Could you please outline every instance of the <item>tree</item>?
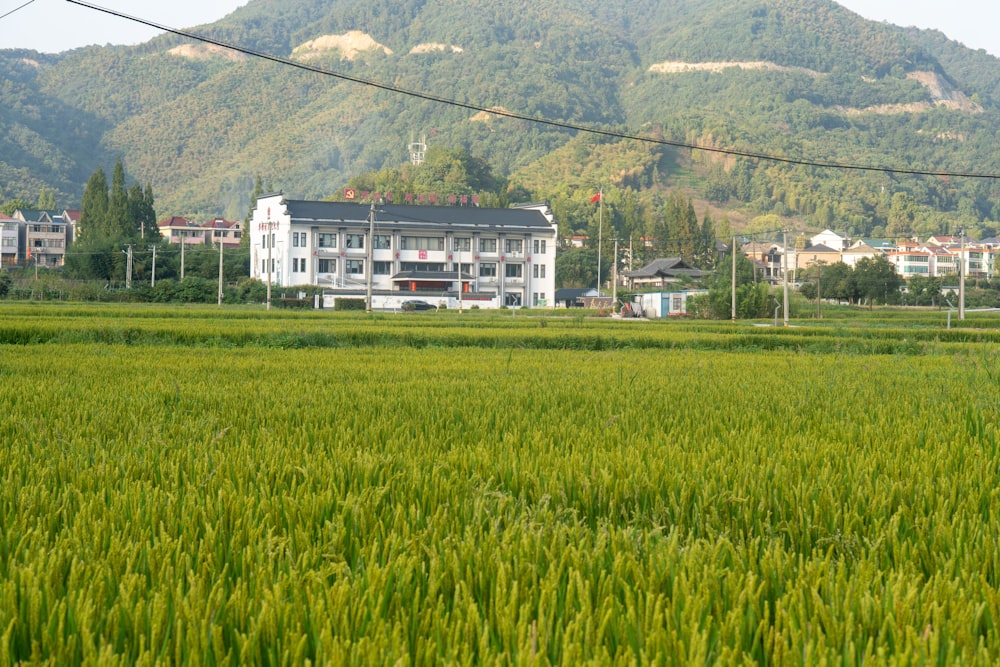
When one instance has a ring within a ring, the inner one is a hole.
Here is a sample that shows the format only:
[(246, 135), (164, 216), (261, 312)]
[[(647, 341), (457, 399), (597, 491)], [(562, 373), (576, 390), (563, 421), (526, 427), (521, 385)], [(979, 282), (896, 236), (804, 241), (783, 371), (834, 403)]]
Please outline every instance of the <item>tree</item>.
[(31, 207), (30, 203), (22, 199), (17, 198), (5, 201), (0, 207), (0, 214), (10, 217), (18, 210), (23, 210), (30, 209)]
[(95, 238), (105, 236), (108, 230), (107, 221), (109, 203), (108, 196), (108, 185), (106, 176), (102, 168), (98, 167), (88, 180), (83, 195), (81, 216), (78, 233), (81, 239), (89, 237)]
[(893, 238), (909, 238), (913, 233), (913, 224), (916, 217), (916, 203), (910, 195), (904, 192), (898, 192), (893, 195), (886, 228), (886, 233)]
[[(137, 229), (141, 238), (154, 239), (160, 238), (161, 236), (156, 220), (155, 212), (152, 207), (152, 191), (151, 186), (147, 184), (145, 192), (137, 182), (128, 189), (127, 197), (130, 225)], [(135, 228), (131, 232), (134, 234)]]
[[(737, 318), (746, 319), (767, 317), (772, 309), (769, 298), (769, 289), (765, 283), (754, 283), (754, 269), (752, 261), (741, 253), (737, 252), (736, 257), (737, 266), (736, 277), (736, 304)], [(727, 319), (731, 318), (732, 302), (732, 265), (727, 261), (717, 267), (712, 279), (712, 285), (706, 298), (698, 300), (707, 306), (702, 310), (706, 316), (716, 319)]]
[(40, 210), (54, 210), (56, 207), (56, 203), (54, 193), (50, 190), (42, 186), (38, 199), (38, 202), (36, 208)]
[[(597, 282), (597, 248), (571, 248), (559, 251), (556, 258), (556, 278), (555, 282), (557, 287), (571, 287), (582, 288), (595, 286)], [(602, 266), (602, 276), (607, 274)]]
[(125, 182), (125, 174), (121, 158), (117, 158), (114, 166), (108, 203), (107, 228), (106, 232), (108, 236), (127, 238), (131, 239), (137, 236), (137, 230), (130, 215), (128, 197)]
[(859, 296), (868, 300), (870, 308), (877, 299), (883, 304), (898, 303), (899, 297), (899, 290), (903, 283), (902, 278), (896, 273), (895, 268), (888, 260), (880, 256), (874, 258), (866, 257), (859, 260), (855, 268), (855, 277)]

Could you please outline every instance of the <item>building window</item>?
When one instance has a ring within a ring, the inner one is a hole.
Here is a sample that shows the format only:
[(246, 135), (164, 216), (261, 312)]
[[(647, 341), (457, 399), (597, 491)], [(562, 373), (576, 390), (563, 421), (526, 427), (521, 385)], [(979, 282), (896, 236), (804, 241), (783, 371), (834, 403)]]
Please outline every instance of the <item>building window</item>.
[(546, 278), (546, 265), (537, 263), (533, 265), (533, 272), (532, 274), (534, 278)]
[(482, 253), (496, 253), (497, 247), (497, 239), (485, 238), (481, 238), (479, 241), (479, 251)]
[(402, 236), (400, 246), (402, 250), (423, 250), (440, 251), (444, 250), (444, 237), (426, 237)]
[(318, 248), (337, 248), (337, 235), (334, 233), (318, 233)]
[(364, 235), (360, 234), (345, 234), (345, 248), (350, 249), (364, 249)]
[(543, 239), (539, 240), (533, 240), (533, 254), (546, 254), (546, 240)]
[(373, 264), (373, 271), (374, 275), (391, 275), (392, 269), (393, 261), (375, 261)]
[(336, 273), (336, 259), (318, 259), (318, 267), (317, 272), (323, 274), (331, 274)]
[(444, 263), (414, 262), (401, 262), (401, 271), (437, 271), (444, 272)]
[(505, 265), (505, 277), (510, 278), (519, 278), (523, 277), (523, 265), (518, 263), (509, 263)]
[(496, 263), (490, 262), (480, 263), (479, 268), (479, 276), (486, 278), (495, 278), (497, 275), (497, 267)]
[(376, 249), (391, 249), (391, 236), (384, 234), (374, 235), (373, 248)]
[(471, 238), (465, 237), (454, 237), (453, 240), (453, 250), (457, 252), (471, 252)]
[(523, 240), (519, 239), (506, 239), (504, 245), (506, 253), (519, 253), (523, 252)]
[(345, 273), (349, 275), (360, 275), (364, 274), (364, 260), (356, 259), (349, 259), (345, 261)]

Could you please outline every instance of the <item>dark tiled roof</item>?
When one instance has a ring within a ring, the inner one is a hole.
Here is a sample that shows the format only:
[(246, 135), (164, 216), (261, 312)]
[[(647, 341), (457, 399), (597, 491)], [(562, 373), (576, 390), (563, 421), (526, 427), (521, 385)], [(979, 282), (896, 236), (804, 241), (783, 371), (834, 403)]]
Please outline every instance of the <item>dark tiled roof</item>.
[(681, 257), (672, 257), (670, 258), (659, 258), (654, 260), (649, 264), (637, 270), (624, 272), (626, 276), (632, 278), (652, 278), (660, 276), (668, 277), (673, 276), (703, 277), (709, 273), (695, 268), (688, 264)]
[(806, 253), (810, 252), (815, 253), (840, 253), (843, 251), (836, 250), (828, 246), (821, 244), (811, 246), (804, 249), (799, 252)]
[(555, 291), (555, 301), (565, 301), (574, 300), (588, 296), (597, 296), (597, 292), (596, 288), (562, 288)]
[[(402, 228), (413, 227), (441, 226), (474, 231), (476, 227), (500, 226), (528, 230), (552, 230), (552, 225), (538, 209), (502, 209), (448, 206), (426, 206), (391, 204), (384, 204), (376, 207), (376, 224), (383, 227), (388, 225)], [(342, 223), (358, 224), (368, 221), (370, 205), (366, 204), (293, 200), (285, 200), (292, 220), (301, 223), (333, 224)]]

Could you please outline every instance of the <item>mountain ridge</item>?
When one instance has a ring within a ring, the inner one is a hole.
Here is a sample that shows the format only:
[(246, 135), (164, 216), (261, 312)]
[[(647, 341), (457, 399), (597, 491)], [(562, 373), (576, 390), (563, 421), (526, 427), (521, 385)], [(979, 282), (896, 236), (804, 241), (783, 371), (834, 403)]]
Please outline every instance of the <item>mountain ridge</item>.
[[(338, 46), (311, 51), (310, 64), (474, 105), (602, 128), (654, 133), (676, 141), (824, 160), (959, 171), (1000, 171), (991, 147), (1000, 112), (1000, 60), (956, 45), (935, 32), (899, 28), (865, 20), (828, 0), (754, 0), (734, 6), (723, 0), (600, 2), (596, 0), (482, 0), (460, 4), (448, 1), (253, 0), (220, 21), (197, 29), (210, 38), (291, 59), (302, 45), (329, 36), (350, 36), (381, 48), (359, 49), (347, 60)], [(0, 112), (0, 197), (27, 196), (45, 186), (68, 200), (79, 196), (88, 173), (122, 155), (133, 179), (154, 184), (160, 209), (175, 214), (243, 215), (256, 176), (305, 198), (330, 195), (353, 175), (405, 163), (408, 139), (425, 133), (433, 144), (464, 148), (491, 161), (498, 173), (511, 178), (574, 140), (574, 132), (502, 118), (481, 122), (481, 115), (243, 57), (166, 34), (136, 47), (87, 47), (49, 58), (30, 52), (0, 51), (0, 60), (13, 64), (2, 76), (3, 89), (15, 93), (16, 103)], [(832, 216), (859, 227), (876, 228), (889, 214), (879, 195), (886, 184), (912, 196), (927, 220), (977, 224), (998, 219), (995, 184), (928, 183), (897, 176), (866, 185), (850, 174), (810, 174), (777, 165), (734, 161), (683, 155), (641, 183), (650, 194), (683, 184), (700, 199), (752, 215), (774, 214), (821, 224)], [(549, 184), (531, 194), (551, 198), (574, 184)], [(670, 73), (650, 71), (658, 63), (685, 63)], [(719, 67), (708, 63), (768, 63), (757, 67)]]

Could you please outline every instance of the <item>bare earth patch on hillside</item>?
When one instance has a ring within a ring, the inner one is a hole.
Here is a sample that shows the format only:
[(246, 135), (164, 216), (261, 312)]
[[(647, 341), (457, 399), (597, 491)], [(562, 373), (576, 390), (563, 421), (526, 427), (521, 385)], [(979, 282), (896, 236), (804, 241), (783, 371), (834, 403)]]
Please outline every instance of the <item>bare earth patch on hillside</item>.
[[(916, 81), (926, 89), (934, 102), (919, 102), (903, 104), (886, 104), (863, 108), (837, 106), (832, 109), (846, 115), (876, 114), (889, 115), (926, 112), (936, 106), (972, 113), (981, 113), (983, 108), (963, 93), (957, 90), (946, 80), (934, 72), (920, 71), (907, 73), (907, 78)], [(805, 73), (814, 78), (825, 76), (821, 73), (804, 68), (782, 66), (768, 61), (730, 61), (694, 63), (675, 61), (667, 61), (650, 66), (649, 71), (654, 73), (671, 74), (694, 72), (720, 73), (728, 69), (737, 68), (743, 70), (762, 70)], [(874, 80), (865, 78), (869, 83)]]
[[(470, 118), (470, 121), (477, 122), (488, 122), (493, 119), (501, 116), (495, 113), (490, 113), (486, 111), (481, 111)], [(502, 106), (489, 107), (491, 111), (506, 113), (510, 112)]]
[(783, 66), (767, 61), (729, 61), (694, 63), (675, 61), (668, 61), (652, 65), (649, 69), (650, 72), (668, 74), (705, 71), (713, 73), (720, 73), (727, 69), (737, 68), (744, 70), (767, 70), (787, 72), (801, 72), (813, 77), (823, 76), (821, 73), (805, 68)]
[(440, 43), (425, 43), (414, 46), (409, 53), (414, 55), (421, 54), (426, 54), (430, 53), (451, 51), (453, 53), (463, 53), (464, 49), (462, 47), (454, 45), (448, 45)]
[(352, 30), (340, 35), (325, 35), (300, 45), (293, 50), (292, 56), (305, 60), (319, 57), (325, 53), (339, 49), (342, 59), (349, 60), (355, 59), (359, 53), (376, 50), (381, 50), (387, 55), (393, 55), (392, 50), (374, 40), (370, 35), (358, 30)]
[(238, 62), (246, 60), (247, 56), (234, 50), (212, 44), (183, 44), (170, 49), (168, 54), (193, 60), (207, 60), (215, 58), (220, 58), (234, 62)]

